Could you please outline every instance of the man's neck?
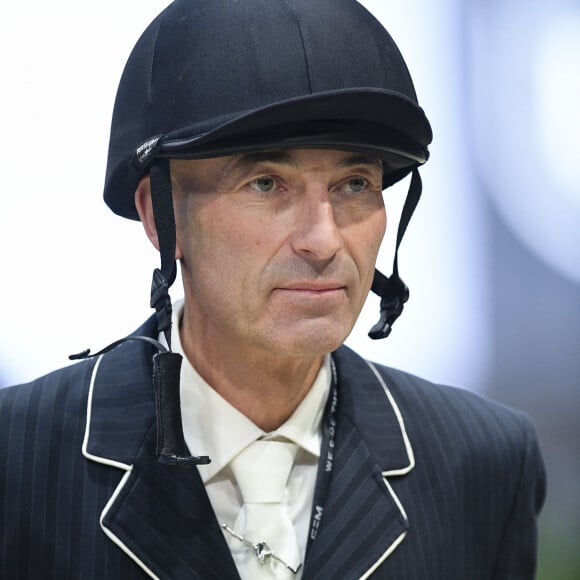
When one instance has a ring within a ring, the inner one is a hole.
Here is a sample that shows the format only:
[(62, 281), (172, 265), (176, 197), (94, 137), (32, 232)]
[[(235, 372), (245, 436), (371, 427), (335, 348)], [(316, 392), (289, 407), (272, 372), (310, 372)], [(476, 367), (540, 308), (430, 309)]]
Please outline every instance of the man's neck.
[(307, 358), (274, 356), (270, 353), (257, 352), (250, 349), (228, 349), (226, 344), (221, 343), (219, 349), (211, 348), (211, 341), (195, 340), (185, 326), (180, 332), (183, 351), (192, 365), (204, 380), (226, 400), (264, 431), (270, 432), (276, 429), (288, 419), (306, 396), (315, 380), (322, 364), (323, 356)]

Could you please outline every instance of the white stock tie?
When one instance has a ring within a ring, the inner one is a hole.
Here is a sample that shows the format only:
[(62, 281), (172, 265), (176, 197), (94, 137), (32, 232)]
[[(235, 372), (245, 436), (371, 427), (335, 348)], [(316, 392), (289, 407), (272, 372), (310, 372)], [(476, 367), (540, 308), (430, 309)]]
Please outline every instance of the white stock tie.
[(285, 506), (281, 504), (297, 449), (296, 443), (258, 440), (251, 444), (231, 461), (231, 467), (240, 489), (244, 503), (234, 524), (233, 530), (228, 529), (232, 538), (230, 542), (232, 553), (237, 552), (237, 562), (242, 562), (241, 576), (256, 580), (262, 578), (293, 578), (300, 565), (301, 559), (295, 529)]

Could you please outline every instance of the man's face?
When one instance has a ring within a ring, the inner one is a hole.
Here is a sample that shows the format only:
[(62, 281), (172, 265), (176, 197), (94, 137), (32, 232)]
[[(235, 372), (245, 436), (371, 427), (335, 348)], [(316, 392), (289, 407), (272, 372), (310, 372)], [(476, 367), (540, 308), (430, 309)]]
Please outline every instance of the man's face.
[(382, 195), (382, 168), (378, 158), (344, 151), (295, 149), (271, 151), (201, 160), (172, 160), (171, 168), (174, 185), (178, 256), (181, 260), (186, 303), (182, 330), (193, 340), (226, 352), (267, 353), (278, 356), (313, 357), (328, 353), (342, 344), (354, 325), (372, 283), (376, 258), (387, 225)]

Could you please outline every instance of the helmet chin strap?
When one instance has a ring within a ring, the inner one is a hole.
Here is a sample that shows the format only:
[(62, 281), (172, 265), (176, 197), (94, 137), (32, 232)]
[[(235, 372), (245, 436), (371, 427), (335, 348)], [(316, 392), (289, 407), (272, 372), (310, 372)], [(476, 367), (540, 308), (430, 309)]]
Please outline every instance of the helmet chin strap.
[(176, 233), (170, 172), (170, 163), (168, 159), (158, 158), (153, 163), (150, 172), (152, 203), (161, 256), (161, 268), (154, 270), (151, 291), (151, 307), (155, 308), (159, 332), (163, 332), (170, 351), (156, 353), (153, 358), (153, 383), (156, 401), (157, 445), (158, 462), (171, 465), (184, 466), (206, 464), (210, 462), (210, 458), (206, 456), (191, 456), (184, 439), (180, 403), (180, 373), (182, 356), (171, 351), (172, 308), (169, 289), (176, 277), (176, 262), (175, 257)]
[(150, 306), (156, 310), (159, 332), (163, 332), (170, 350), (171, 344), (172, 307), (170, 297), (168, 292), (176, 277), (176, 262), (175, 258), (176, 240), (176, 231), (173, 204), (169, 159), (157, 158), (152, 165), (150, 171), (151, 193), (154, 218), (158, 239), (161, 261), (161, 268), (154, 270), (152, 282)]
[(405, 303), (409, 297), (409, 292), (408, 288), (399, 276), (398, 267), (398, 250), (410, 220), (421, 196), (422, 184), (418, 170), (416, 167), (412, 173), (410, 187), (403, 208), (397, 234), (393, 270), (391, 277), (386, 277), (376, 269), (371, 290), (381, 297), (379, 321), (372, 327), (368, 334), (371, 339), (381, 339), (389, 336), (393, 324), (402, 312)]

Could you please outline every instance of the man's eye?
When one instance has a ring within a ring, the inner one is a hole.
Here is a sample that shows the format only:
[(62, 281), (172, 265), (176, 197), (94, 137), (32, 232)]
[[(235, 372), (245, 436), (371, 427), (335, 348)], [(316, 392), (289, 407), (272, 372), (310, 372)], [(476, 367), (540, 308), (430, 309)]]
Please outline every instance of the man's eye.
[(276, 181), (273, 177), (267, 176), (262, 176), (251, 181), (250, 186), (255, 190), (261, 193), (268, 193), (274, 191), (277, 185)]
[(368, 189), (369, 185), (368, 181), (362, 177), (354, 177), (347, 180), (344, 184), (344, 189), (349, 193), (359, 193)]

